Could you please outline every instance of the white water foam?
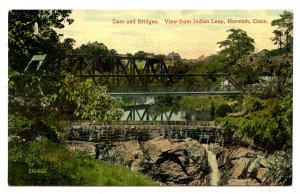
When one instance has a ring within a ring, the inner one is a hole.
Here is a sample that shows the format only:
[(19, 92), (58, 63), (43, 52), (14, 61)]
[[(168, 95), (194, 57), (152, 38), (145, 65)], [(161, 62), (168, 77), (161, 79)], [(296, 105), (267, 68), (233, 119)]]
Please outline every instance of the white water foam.
[(210, 180), (210, 184), (213, 186), (217, 186), (219, 181), (219, 176), (218, 165), (215, 153), (209, 150), (209, 145), (207, 144), (203, 144), (203, 145), (205, 148), (208, 154), (207, 153), (208, 157), (208, 162), (211, 168)]

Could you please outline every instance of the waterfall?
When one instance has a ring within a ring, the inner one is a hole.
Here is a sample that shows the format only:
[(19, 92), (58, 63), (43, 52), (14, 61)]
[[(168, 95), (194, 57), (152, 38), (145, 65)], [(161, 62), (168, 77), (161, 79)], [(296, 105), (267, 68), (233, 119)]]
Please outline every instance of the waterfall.
[(203, 145), (205, 148), (208, 154), (207, 153), (208, 157), (208, 162), (211, 168), (210, 180), (210, 184), (213, 186), (217, 186), (218, 185), (219, 177), (218, 165), (215, 153), (210, 150), (209, 149), (209, 145), (207, 144), (203, 144)]

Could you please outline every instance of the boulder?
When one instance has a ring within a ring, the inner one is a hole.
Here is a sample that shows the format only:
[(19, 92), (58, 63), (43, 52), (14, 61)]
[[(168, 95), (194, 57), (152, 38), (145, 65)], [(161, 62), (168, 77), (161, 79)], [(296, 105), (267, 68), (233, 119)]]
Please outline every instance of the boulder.
[(188, 138), (184, 140), (185, 146), (185, 148), (184, 148), (190, 158), (195, 162), (201, 163), (205, 162), (207, 157), (206, 154), (206, 150), (200, 143), (195, 140), (193, 140), (189, 138)]
[(72, 142), (67, 146), (70, 151), (79, 152), (84, 152), (88, 154), (89, 155), (94, 156), (95, 154), (95, 143), (89, 142), (84, 143), (80, 142), (74, 142), (76, 141)]
[(252, 161), (251, 162), (247, 170), (247, 172), (249, 175), (249, 177), (255, 177), (257, 173), (258, 169), (260, 165), (259, 164), (259, 160), (260, 159), (256, 158)]
[(183, 171), (181, 165), (173, 161), (167, 160), (161, 164), (160, 165), (160, 172), (161, 174), (166, 176), (167, 177), (167, 181), (175, 181), (179, 179), (181, 179), (188, 178), (187, 174)]
[(259, 162), (260, 166), (264, 167), (268, 167), (269, 165), (269, 163), (267, 159), (263, 157), (262, 156), (259, 160)]
[(210, 146), (210, 150), (214, 152), (216, 155), (217, 156), (218, 156), (223, 152), (224, 148), (216, 144), (211, 144)]
[(126, 164), (131, 165), (133, 161), (134, 161), (137, 159), (142, 159), (143, 157), (143, 152), (142, 152), (140, 144), (136, 141), (125, 141), (127, 142), (122, 142), (117, 144), (115, 148), (115, 154), (119, 156)]
[(143, 165), (148, 167), (146, 171), (151, 172), (152, 176), (161, 181), (169, 185), (175, 183), (179, 185), (183, 184), (186, 185), (195, 180), (202, 180), (200, 184), (204, 184), (203, 178), (205, 177), (204, 172), (208, 172), (208, 168), (206, 152), (205, 148), (200, 144), (196, 141), (191, 139), (179, 140), (171, 140), (160, 138), (157, 138), (150, 140), (143, 143), (143, 147), (145, 158), (149, 158), (143, 161)]
[(232, 160), (237, 159), (238, 159), (242, 157), (251, 158), (256, 157), (256, 155), (254, 151), (248, 148), (240, 147), (234, 150), (233, 151), (230, 155)]
[(246, 172), (250, 162), (250, 160), (251, 159), (242, 157), (236, 160), (232, 161), (233, 166), (232, 170), (232, 174), (231, 178), (235, 179), (239, 178), (243, 178), (244, 177), (244, 173)]
[(158, 137), (158, 138), (153, 139), (145, 142), (143, 145), (145, 151), (153, 163), (156, 163), (158, 159), (160, 159), (162, 154), (165, 153), (173, 153), (177, 152), (178, 155), (181, 155), (180, 151), (184, 150), (184, 145), (181, 141), (181, 143), (175, 142), (177, 143), (173, 143), (167, 139), (163, 139), (162, 137)]
[(266, 168), (259, 168), (257, 172), (256, 178), (262, 182), (262, 183), (268, 178), (266, 176), (269, 170)]

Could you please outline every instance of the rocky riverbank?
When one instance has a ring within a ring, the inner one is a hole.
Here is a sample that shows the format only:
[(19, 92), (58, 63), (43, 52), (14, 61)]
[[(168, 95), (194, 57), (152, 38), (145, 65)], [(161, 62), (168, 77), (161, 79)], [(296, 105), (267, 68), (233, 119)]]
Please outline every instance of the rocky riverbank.
[[(134, 171), (146, 174), (165, 185), (186, 185), (190, 186), (211, 185), (211, 168), (208, 159), (208, 152), (205, 148), (206, 145), (200, 144), (198, 141), (188, 138), (182, 140), (166, 139), (159, 137), (144, 142), (138, 141), (109, 142), (97, 143), (100, 148), (99, 159), (104, 160), (123, 165)], [(268, 155), (262, 152), (255, 151), (251, 149), (242, 147), (234, 147), (226, 148), (210, 143), (209, 150), (213, 152), (217, 161), (219, 182), (216, 184), (223, 185), (280, 185), (283, 183), (283, 174), (278, 167), (279, 161), (283, 162), (285, 158), (279, 154)], [(70, 142), (68, 146), (70, 150), (77, 151), (83, 151), (91, 155), (95, 156), (95, 147), (96, 143), (88, 142)], [(288, 163), (281, 165), (290, 165)]]
[(234, 185), (244, 186), (248, 185), (252, 186), (267, 185), (287, 185), (291, 184), (292, 178), (292, 158), (291, 154), (283, 152), (283, 151), (272, 154), (267, 154), (261, 151), (256, 151), (250, 148), (238, 147), (224, 148), (217, 145), (213, 145), (209, 148), (216, 153), (221, 182), (218, 184), (223, 185)]

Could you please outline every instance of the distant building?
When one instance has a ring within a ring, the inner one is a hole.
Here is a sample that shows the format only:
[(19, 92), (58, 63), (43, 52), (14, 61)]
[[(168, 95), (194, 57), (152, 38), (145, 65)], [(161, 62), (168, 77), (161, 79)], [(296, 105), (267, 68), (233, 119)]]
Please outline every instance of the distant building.
[(167, 60), (171, 60), (173, 62), (181, 61), (181, 56), (177, 53), (171, 52), (173, 53), (169, 53), (166, 58)]
[(221, 85), (225, 86), (232, 85), (232, 84), (229, 80), (225, 78), (226, 79), (222, 79), (221, 81)]

